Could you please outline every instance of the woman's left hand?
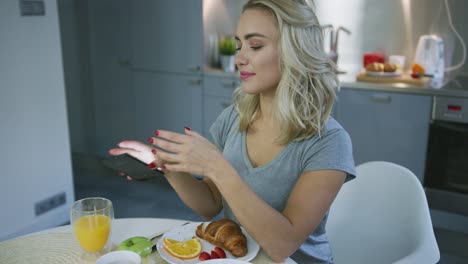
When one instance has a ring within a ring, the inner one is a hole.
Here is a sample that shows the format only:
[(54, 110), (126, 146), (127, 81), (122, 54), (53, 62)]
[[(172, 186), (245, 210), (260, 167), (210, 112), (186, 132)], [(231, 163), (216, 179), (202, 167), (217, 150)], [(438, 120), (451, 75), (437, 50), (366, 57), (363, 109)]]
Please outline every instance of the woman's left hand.
[(163, 168), (168, 171), (183, 172), (206, 176), (211, 178), (219, 174), (217, 172), (225, 165), (226, 161), (221, 153), (215, 145), (210, 142), (205, 138), (197, 133), (187, 128), (185, 129), (186, 135), (182, 134), (163, 130), (156, 130), (155, 135), (159, 137), (153, 137), (149, 139), (152, 144), (162, 149), (157, 150), (156, 156), (161, 160), (167, 161)]

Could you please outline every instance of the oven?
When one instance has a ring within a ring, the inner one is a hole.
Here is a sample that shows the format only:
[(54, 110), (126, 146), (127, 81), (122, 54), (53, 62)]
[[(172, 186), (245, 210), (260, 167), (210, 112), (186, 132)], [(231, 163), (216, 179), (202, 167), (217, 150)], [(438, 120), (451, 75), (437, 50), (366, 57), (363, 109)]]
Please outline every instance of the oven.
[(452, 213), (468, 216), (468, 98), (436, 96), (434, 98), (432, 121), (430, 125), (428, 145), (425, 168), (424, 185), (428, 202), (430, 208), (436, 209)]

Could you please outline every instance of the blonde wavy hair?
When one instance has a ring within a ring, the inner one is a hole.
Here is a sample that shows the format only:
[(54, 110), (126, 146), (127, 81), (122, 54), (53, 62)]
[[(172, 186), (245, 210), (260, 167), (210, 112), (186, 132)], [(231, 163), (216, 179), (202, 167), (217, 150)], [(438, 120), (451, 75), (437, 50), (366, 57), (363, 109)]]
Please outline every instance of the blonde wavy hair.
[[(243, 11), (259, 8), (271, 12), (276, 19), (280, 37), (279, 39), (281, 79), (276, 90), (274, 119), (279, 122), (281, 130), (276, 142), (280, 144), (286, 144), (292, 141), (298, 141), (309, 138), (318, 133), (319, 135), (330, 115), (339, 84), (336, 74), (336, 66), (327, 56), (323, 47), (323, 32), (315, 13), (315, 7), (311, 1), (303, 0), (250, 0), (243, 6)], [(260, 98), (259, 94), (247, 94), (240, 87), (235, 90), (233, 100), (240, 117), (240, 132), (245, 131), (254, 120), (259, 107)]]

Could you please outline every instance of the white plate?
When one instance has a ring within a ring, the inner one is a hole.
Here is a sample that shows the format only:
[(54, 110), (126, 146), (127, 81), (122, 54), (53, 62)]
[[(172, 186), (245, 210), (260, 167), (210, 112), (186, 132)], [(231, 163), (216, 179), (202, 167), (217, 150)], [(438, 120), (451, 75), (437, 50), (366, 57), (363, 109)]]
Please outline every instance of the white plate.
[[(164, 249), (164, 238), (168, 238), (177, 240), (181, 241), (190, 239), (196, 236), (196, 231), (197, 227), (201, 222), (199, 223), (193, 223), (189, 224), (179, 227), (173, 229), (165, 233), (159, 240), (156, 245), (159, 253), (162, 258), (168, 262), (172, 264), (185, 264), (192, 263), (194, 264), (199, 262), (198, 257), (192, 259), (186, 260), (179, 259), (174, 257), (167, 253)], [(238, 258), (234, 257), (230, 252), (226, 251), (226, 255), (228, 259), (232, 259), (245, 261), (249, 261), (253, 259), (258, 253), (260, 248), (257, 242), (241, 227), (242, 231), (247, 238), (248, 252), (246, 256)], [(202, 239), (200, 239), (202, 246), (202, 251), (210, 253), (215, 247), (214, 245)]]
[(366, 71), (366, 75), (376, 77), (394, 77), (399, 76), (403, 73), (401, 71), (389, 72), (378, 72)]
[(214, 259), (212, 260), (208, 260), (201, 262), (198, 263), (200, 264), (253, 264), (250, 262), (240, 260), (232, 259)]

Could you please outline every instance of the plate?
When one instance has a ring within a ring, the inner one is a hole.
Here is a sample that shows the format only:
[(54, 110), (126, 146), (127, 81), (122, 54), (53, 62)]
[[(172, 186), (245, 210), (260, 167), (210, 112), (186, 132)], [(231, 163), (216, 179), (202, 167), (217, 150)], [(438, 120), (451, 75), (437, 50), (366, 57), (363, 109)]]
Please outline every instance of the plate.
[[(177, 240), (181, 241), (190, 239), (196, 236), (196, 230), (198, 225), (203, 222), (193, 223), (178, 227), (171, 230), (165, 233), (158, 241), (156, 245), (158, 251), (161, 257), (168, 262), (172, 264), (194, 264), (199, 262), (198, 257), (192, 259), (186, 260), (179, 259), (174, 257), (167, 253), (164, 249), (164, 238), (168, 238)], [(226, 251), (226, 255), (228, 259), (238, 260), (243, 261), (248, 261), (252, 260), (256, 256), (260, 249), (260, 247), (256, 241), (241, 227), (242, 231), (247, 238), (248, 252), (246, 256), (238, 258), (234, 257), (230, 252)], [(203, 239), (199, 238), (202, 245), (202, 251), (210, 253), (216, 246), (212, 244)], [(231, 263), (229, 262), (222, 262), (225, 263)], [(206, 263), (205, 261), (202, 263)]]
[(208, 260), (201, 262), (198, 263), (200, 264), (253, 264), (250, 262), (240, 260), (232, 259), (211, 259), (213, 260)]
[(401, 71), (389, 72), (379, 72), (365, 71), (366, 75), (376, 77), (396, 77), (401, 75), (402, 73)]

